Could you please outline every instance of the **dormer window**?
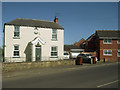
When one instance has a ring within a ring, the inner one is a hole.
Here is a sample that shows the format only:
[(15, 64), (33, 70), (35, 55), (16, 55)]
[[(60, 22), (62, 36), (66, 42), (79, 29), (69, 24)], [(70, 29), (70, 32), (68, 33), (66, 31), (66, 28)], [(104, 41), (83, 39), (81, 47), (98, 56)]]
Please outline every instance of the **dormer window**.
[(19, 38), (20, 36), (20, 27), (19, 26), (15, 26), (14, 29), (14, 38)]

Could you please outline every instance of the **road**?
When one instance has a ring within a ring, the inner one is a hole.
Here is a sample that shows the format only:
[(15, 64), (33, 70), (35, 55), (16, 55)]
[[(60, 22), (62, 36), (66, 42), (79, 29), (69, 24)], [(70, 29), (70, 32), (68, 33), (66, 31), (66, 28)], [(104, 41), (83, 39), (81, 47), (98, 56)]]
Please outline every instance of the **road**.
[[(118, 63), (107, 63), (105, 64), (88, 65), (84, 66), (65, 67), (65, 69), (59, 72), (57, 69), (58, 72), (51, 73), (47, 73), (43, 75), (38, 74), (37, 75), (38, 71), (36, 71), (36, 75), (32, 75), (32, 72), (31, 74), (32, 76), (27, 75), (29, 74), (24, 75), (24, 77), (20, 78), (20, 76), (18, 77), (12, 77), (9, 79), (3, 77), (3, 88), (118, 88), (118, 81), (119, 83), (118, 76)], [(53, 67), (52, 69), (54, 69)], [(48, 71), (50, 72), (50, 70)]]

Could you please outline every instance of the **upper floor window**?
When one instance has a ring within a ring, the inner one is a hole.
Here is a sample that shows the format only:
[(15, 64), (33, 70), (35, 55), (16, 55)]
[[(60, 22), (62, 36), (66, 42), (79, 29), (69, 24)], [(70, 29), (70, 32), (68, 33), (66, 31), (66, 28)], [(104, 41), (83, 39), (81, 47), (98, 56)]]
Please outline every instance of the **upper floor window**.
[(52, 31), (52, 40), (55, 40), (56, 42), (57, 38), (57, 31), (58, 30), (54, 29)]
[(111, 57), (112, 53), (112, 50), (103, 50), (103, 55), (110, 55)]
[(14, 57), (19, 57), (19, 45), (14, 45), (14, 49), (13, 54)]
[(19, 38), (20, 36), (20, 27), (19, 26), (15, 26), (14, 29), (14, 36), (15, 38)]
[(118, 39), (118, 44), (120, 44), (120, 39)]
[(38, 30), (38, 27), (35, 27), (34, 30)]
[(54, 46), (52, 47), (51, 48), (51, 57), (57, 57), (58, 52), (57, 47), (58, 46)]
[(104, 39), (103, 42), (105, 44), (112, 44), (112, 39)]

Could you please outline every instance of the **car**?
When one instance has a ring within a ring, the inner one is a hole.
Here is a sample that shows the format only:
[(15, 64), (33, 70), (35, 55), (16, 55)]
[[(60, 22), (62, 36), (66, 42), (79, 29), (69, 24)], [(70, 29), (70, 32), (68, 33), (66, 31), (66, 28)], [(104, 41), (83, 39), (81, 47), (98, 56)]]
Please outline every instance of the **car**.
[(95, 57), (93, 56), (92, 55), (88, 53), (84, 53), (87, 57), (91, 59), (91, 58)]
[(70, 56), (68, 52), (64, 52), (64, 59), (70, 59)]
[[(92, 58), (94, 58), (94, 56), (88, 53), (84, 53), (87, 57), (91, 59)], [(95, 59), (96, 63), (98, 60), (96, 56)]]
[(84, 60), (81, 62), (86, 63), (91, 63), (91, 59), (85, 54), (81, 53), (77, 56), (77, 59), (75, 60), (79, 60), (81, 58)]

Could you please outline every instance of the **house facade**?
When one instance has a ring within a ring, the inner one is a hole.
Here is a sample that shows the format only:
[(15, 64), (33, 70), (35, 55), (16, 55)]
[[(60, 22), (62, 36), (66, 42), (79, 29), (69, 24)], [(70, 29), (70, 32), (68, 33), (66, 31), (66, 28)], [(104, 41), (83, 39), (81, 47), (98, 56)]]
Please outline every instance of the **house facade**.
[(5, 23), (4, 28), (4, 46), (5, 44), (4, 51), (4, 56), (5, 60), (3, 61), (10, 62), (15, 62), (32, 61), (43, 61), (56, 60), (63, 59), (64, 47), (64, 28), (60, 25), (58, 23), (58, 19), (59, 18), (55, 17), (54, 22), (50, 21), (39, 20), (31, 19), (23, 19), (19, 18), (9, 22)]
[(86, 51), (91, 52), (96, 52), (96, 57), (97, 55), (98, 60), (104, 60), (104, 59), (108, 61), (117, 61), (119, 60), (120, 62), (120, 31), (118, 30), (98, 30), (88, 38), (85, 43), (85, 51), (88, 52)]

